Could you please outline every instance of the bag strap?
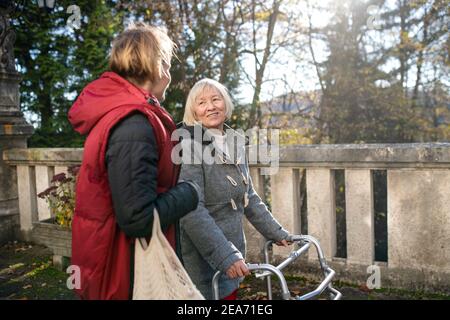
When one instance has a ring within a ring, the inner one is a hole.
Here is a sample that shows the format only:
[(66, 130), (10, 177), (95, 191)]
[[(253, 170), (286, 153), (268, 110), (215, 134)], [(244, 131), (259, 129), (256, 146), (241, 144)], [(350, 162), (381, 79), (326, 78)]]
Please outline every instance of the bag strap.
[[(152, 237), (158, 236), (162, 233), (160, 223), (159, 214), (156, 208), (157, 207), (154, 207), (153, 214), (153, 222), (152, 233)], [(147, 249), (149, 244), (147, 242), (145, 237), (138, 238), (138, 239), (144, 251)]]

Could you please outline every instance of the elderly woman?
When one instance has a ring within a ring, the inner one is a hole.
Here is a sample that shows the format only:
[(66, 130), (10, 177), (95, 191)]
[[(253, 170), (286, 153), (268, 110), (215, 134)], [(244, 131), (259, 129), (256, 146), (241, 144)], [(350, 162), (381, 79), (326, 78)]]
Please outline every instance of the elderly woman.
[(176, 127), (171, 117), (159, 103), (164, 100), (166, 91), (171, 81), (170, 66), (174, 44), (163, 30), (141, 23), (137, 23), (118, 35), (113, 43), (110, 59), (110, 70), (84, 88), (69, 112), (69, 119), (75, 130), (86, 136), (82, 164), (77, 181), (75, 213), (72, 228), (72, 264), (80, 267), (81, 287), (74, 289), (82, 299), (127, 299), (131, 297), (133, 281), (134, 241), (138, 238), (151, 236), (154, 208), (158, 209), (162, 229), (174, 249), (178, 251), (178, 219), (196, 208), (199, 198), (196, 184), (189, 182), (178, 183), (179, 166), (174, 165), (170, 158), (174, 146), (169, 137)]
[[(236, 151), (230, 141), (237, 133), (228, 127), (225, 133), (224, 122), (231, 117), (233, 105), (226, 88), (215, 80), (203, 79), (195, 84), (188, 96), (184, 116), (184, 126), (191, 134), (191, 139), (182, 139), (183, 155), (188, 154), (198, 158), (200, 152), (203, 157), (201, 162), (184, 158), (179, 179), (194, 180), (201, 188), (200, 202), (196, 210), (180, 219), (181, 233), (181, 252), (185, 267), (193, 281), (207, 300), (212, 298), (211, 280), (215, 272), (220, 269), (223, 273), (219, 281), (219, 291), (222, 299), (236, 299), (239, 285), (245, 275), (250, 274), (245, 262), (245, 239), (242, 220), (244, 215), (257, 230), (266, 238), (276, 241), (278, 245), (287, 246), (288, 233), (274, 218), (254, 189), (250, 178), (248, 164), (245, 160), (245, 152), (243, 143)], [(206, 161), (205, 156), (211, 154), (215, 161)], [(203, 140), (199, 141), (198, 132), (202, 132)]]

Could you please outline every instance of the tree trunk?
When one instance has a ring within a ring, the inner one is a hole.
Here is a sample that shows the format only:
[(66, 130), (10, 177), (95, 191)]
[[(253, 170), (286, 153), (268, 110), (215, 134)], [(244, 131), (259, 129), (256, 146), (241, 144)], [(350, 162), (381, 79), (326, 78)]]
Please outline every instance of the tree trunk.
[[(250, 128), (256, 125), (261, 126), (260, 94), (264, 76), (266, 66), (269, 60), (271, 52), (272, 41), (274, 30), (277, 20), (279, 13), (279, 9), (281, 2), (274, 0), (271, 15), (270, 13), (267, 32), (266, 43), (264, 50), (263, 59), (260, 65), (256, 65), (255, 89), (254, 94), (252, 101), (250, 115)], [(256, 57), (256, 51), (255, 53), (255, 59)]]

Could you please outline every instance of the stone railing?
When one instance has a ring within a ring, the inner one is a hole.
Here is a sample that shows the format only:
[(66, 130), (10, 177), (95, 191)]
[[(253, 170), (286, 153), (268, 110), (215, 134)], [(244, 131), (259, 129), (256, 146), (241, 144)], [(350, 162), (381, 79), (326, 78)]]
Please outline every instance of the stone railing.
[[(339, 272), (335, 278), (361, 284), (366, 283), (368, 266), (377, 265), (380, 269), (381, 285), (414, 289), (436, 290), (450, 292), (450, 144), (445, 143), (421, 144), (357, 145), (314, 145), (280, 148), (279, 170), (276, 174), (269, 176), (271, 204), (274, 216), (292, 233), (298, 233), (302, 230), (300, 213), (301, 179), (306, 178), (307, 222), (307, 233), (318, 239), (328, 261)], [(14, 149), (3, 152), (4, 161), (17, 168), (20, 211), (20, 227), (25, 236), (33, 228), (33, 222), (47, 218), (49, 214), (46, 203), (36, 197), (36, 190), (41, 191), (47, 187), (52, 175), (64, 171), (69, 165), (81, 163), (82, 149)], [(385, 170), (387, 175), (387, 262), (375, 262), (374, 201), (372, 170)], [(334, 174), (336, 169), (343, 169), (345, 174), (346, 258), (336, 258), (337, 243)], [(245, 227), (248, 244), (247, 262), (261, 262), (261, 246), (264, 241), (247, 222)], [(303, 258), (288, 272), (301, 274), (318, 272), (316, 257), (311, 251), (307, 258)], [(261, 167), (256, 165), (251, 167), (253, 183), (259, 194), (263, 194), (263, 180), (260, 174)], [(285, 257), (288, 249), (274, 248), (273, 255), (275, 261)]]
[(37, 197), (37, 194), (47, 189), (53, 176), (58, 173), (67, 172), (68, 167), (75, 164), (81, 164), (83, 149), (69, 148), (31, 148), (27, 149), (11, 149), (3, 152), (3, 160), (8, 164), (15, 167), (17, 174), (17, 192), (19, 196), (20, 230), (23, 239), (28, 241), (32, 240), (31, 232), (33, 228), (33, 223), (51, 218), (50, 210), (45, 200)]
[[(356, 145), (323, 145), (293, 146), (280, 149), (280, 166), (277, 174), (270, 176), (270, 192), (273, 215), (291, 232), (299, 234), (301, 229), (300, 220), (300, 181), (305, 168), (307, 211), (307, 233), (319, 239), (326, 258), (338, 272), (338, 279), (365, 284), (369, 276), (368, 267), (374, 265), (379, 266), (381, 285), (420, 290), (436, 290), (450, 293), (450, 143), (428, 143), (424, 144)], [(387, 179), (387, 262), (375, 262), (375, 234), (373, 170), (386, 170)], [(345, 201), (347, 258), (336, 258), (336, 212), (334, 174), (336, 169), (343, 169), (345, 174)], [(248, 223), (246, 227), (250, 247), (248, 259), (258, 259), (261, 255), (258, 249), (263, 241)], [(263, 193), (259, 167), (252, 167), (254, 181), (259, 194)], [(274, 247), (274, 259), (286, 257), (287, 251)], [(317, 266), (315, 254), (310, 254), (305, 264)], [(296, 272), (303, 269), (298, 268), (291, 271)]]

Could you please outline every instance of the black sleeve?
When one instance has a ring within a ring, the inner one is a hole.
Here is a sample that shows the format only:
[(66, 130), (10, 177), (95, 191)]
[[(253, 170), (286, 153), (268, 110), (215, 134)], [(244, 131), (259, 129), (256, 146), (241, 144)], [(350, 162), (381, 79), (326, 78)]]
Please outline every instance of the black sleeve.
[(134, 113), (120, 122), (113, 128), (109, 138), (105, 159), (106, 163), (110, 188), (117, 222), (122, 231), (129, 237), (150, 237), (153, 223), (153, 210), (155, 206), (158, 210), (163, 230), (189, 212), (195, 209), (198, 203), (198, 197), (196, 189), (188, 183), (184, 182), (178, 184), (165, 193), (156, 195), (157, 179), (158, 149), (152, 126), (144, 115), (140, 113)]

